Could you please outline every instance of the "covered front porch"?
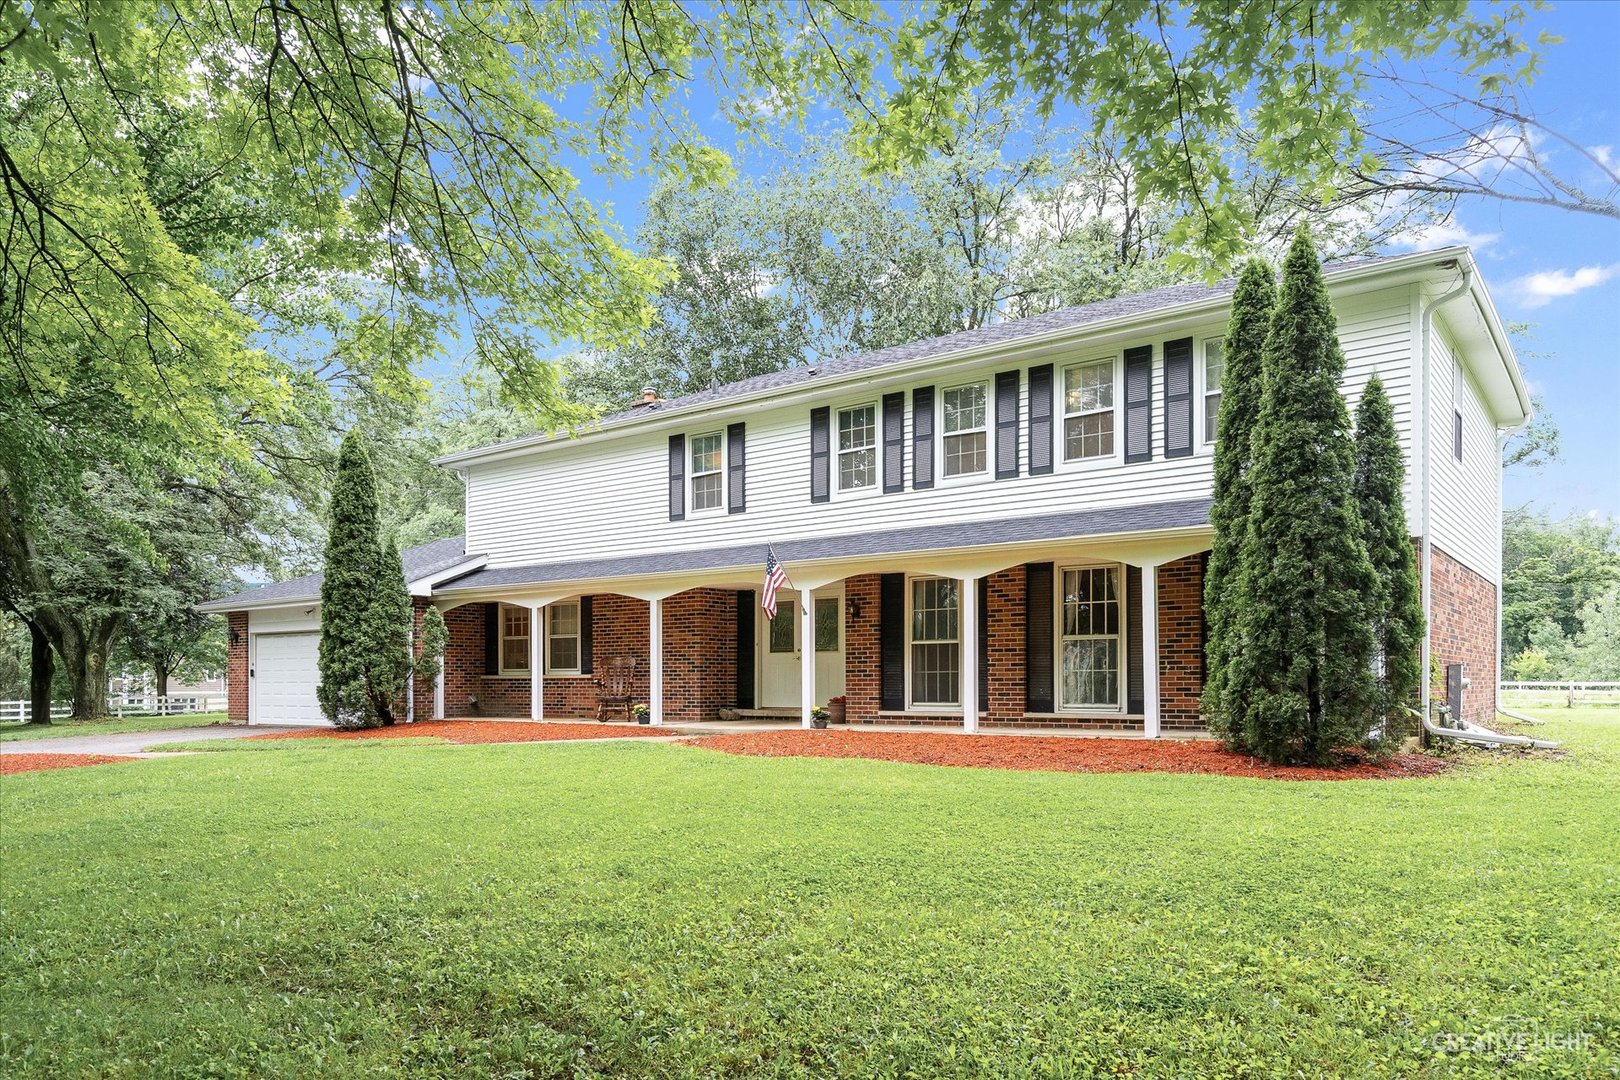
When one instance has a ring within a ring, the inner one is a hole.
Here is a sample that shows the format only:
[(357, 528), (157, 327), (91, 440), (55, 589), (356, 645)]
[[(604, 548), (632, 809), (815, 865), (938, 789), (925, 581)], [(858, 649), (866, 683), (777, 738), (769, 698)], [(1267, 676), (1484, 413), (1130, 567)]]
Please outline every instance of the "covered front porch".
[(813, 709), (841, 696), (849, 724), (875, 729), (1158, 737), (1202, 733), (1198, 704), (1203, 682), (1202, 568), (1209, 535), (1206, 528), (1174, 535), (1042, 542), (983, 549), (888, 553), (849, 559), (784, 559), (792, 582), (778, 593), (774, 619), (760, 609), (759, 564), (632, 578), (584, 577), (552, 582), (494, 582), (487, 570), (434, 591), (451, 635), (445, 665), (436, 681), (416, 688), (417, 700), (431, 700), (433, 717), (596, 718), (602, 668), (609, 656), (633, 656), (632, 699), (646, 704), (651, 725), (707, 730), (811, 723)]

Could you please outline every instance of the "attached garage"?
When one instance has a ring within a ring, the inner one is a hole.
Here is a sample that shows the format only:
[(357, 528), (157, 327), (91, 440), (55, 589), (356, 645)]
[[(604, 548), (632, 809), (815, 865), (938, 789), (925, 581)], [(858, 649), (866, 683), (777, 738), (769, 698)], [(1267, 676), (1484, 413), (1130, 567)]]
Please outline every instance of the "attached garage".
[(317, 662), (319, 633), (260, 633), (252, 635), (251, 693), (250, 724), (330, 726), (320, 710), (315, 690), (318, 680)]

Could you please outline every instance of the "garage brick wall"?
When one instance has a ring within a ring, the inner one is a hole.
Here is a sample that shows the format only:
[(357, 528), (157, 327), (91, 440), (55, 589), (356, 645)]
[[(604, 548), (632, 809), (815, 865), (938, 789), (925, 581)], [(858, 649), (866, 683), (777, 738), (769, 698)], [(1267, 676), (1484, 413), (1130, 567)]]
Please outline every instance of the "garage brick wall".
[(244, 612), (229, 612), (227, 616), (227, 664), (226, 668), (227, 714), (229, 721), (234, 724), (244, 724), (248, 722), (249, 683), (248, 660), (248, 614)]

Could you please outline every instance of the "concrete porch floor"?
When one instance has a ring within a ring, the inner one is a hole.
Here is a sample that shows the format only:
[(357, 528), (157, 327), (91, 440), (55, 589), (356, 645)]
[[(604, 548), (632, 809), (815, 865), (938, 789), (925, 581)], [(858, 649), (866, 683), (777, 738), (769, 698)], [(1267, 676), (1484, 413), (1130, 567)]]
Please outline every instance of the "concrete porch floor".
[[(705, 736), (800, 729), (802, 723), (797, 718), (752, 717), (728, 721), (716, 720), (664, 724), (660, 730), (671, 735)], [(1145, 739), (1138, 728), (1102, 729), (1060, 729), (1033, 727), (995, 727), (981, 729), (980, 735), (1034, 737)], [(960, 723), (916, 724), (855, 723), (830, 725), (830, 730), (900, 733), (961, 733)], [(586, 724), (608, 728), (636, 728), (649, 726), (619, 721), (598, 722), (592, 718), (549, 718), (537, 721), (526, 717), (490, 717), (453, 718), (456, 719), (518, 723), (559, 724)], [(1194, 741), (1212, 738), (1206, 731), (1163, 731), (1160, 737), (1165, 740)]]

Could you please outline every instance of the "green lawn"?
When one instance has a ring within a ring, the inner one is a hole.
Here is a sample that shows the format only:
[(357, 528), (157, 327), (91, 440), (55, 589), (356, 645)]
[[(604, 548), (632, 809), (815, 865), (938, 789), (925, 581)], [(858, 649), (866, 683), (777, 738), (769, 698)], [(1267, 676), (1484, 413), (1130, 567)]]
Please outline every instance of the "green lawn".
[(0, 723), (0, 742), (22, 740), (62, 738), (131, 732), (158, 731), (227, 723), (226, 713), (196, 713), (179, 716), (137, 716), (88, 722), (78, 722), (62, 719), (57, 720), (48, 725), (23, 724), (10, 722)]
[(674, 744), (407, 745), (367, 754), (306, 747), (284, 753), (211, 754), (3, 778), (0, 799), (0, 1075), (30, 1076), (978, 1076), (1607, 1075), (1620, 1068), (1620, 714), (1555, 710), (1543, 731), (1571, 746), (1563, 760), (1492, 758), (1429, 781), (1292, 783), (1185, 776), (1015, 773), (847, 761), (747, 759)]

